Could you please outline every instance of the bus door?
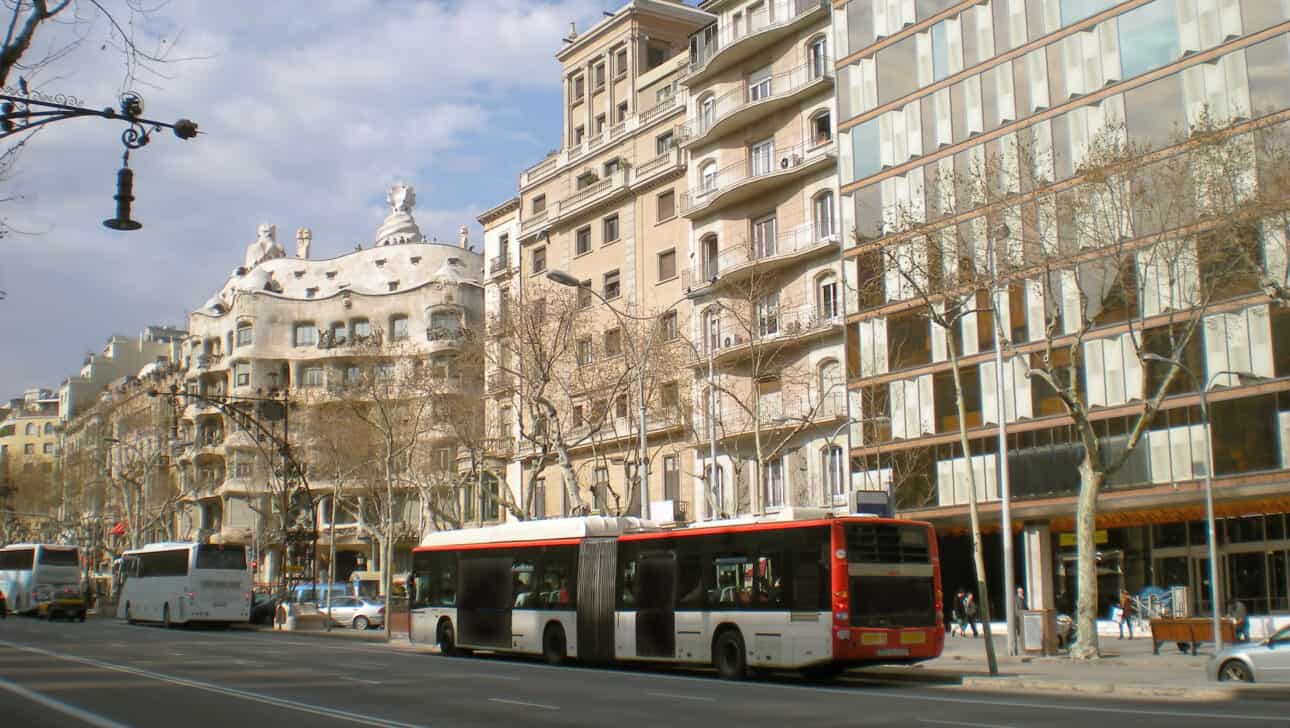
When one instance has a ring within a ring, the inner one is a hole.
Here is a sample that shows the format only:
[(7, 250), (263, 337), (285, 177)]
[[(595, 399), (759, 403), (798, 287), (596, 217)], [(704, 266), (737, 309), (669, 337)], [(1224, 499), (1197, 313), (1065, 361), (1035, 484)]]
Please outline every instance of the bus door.
[(676, 623), (675, 616), (677, 565), (675, 555), (669, 552), (642, 553), (638, 566), (635, 627), (636, 635), (636, 655), (640, 657), (676, 657)]
[(508, 649), (512, 647), (512, 555), (474, 554), (463, 554), (460, 563), (460, 592), (458, 600), (458, 643), (465, 646)]
[(577, 656), (580, 661), (591, 663), (605, 663), (615, 657), (615, 577), (617, 570), (619, 544), (616, 538), (610, 537), (584, 538), (579, 547), (576, 585), (577, 635)]

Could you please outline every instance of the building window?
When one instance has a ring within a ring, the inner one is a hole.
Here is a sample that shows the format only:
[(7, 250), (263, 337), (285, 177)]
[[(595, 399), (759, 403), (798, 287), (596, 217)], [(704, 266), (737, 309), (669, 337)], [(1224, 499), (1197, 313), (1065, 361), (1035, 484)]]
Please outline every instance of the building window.
[(656, 155), (661, 156), (670, 152), (674, 145), (674, 135), (672, 131), (668, 131), (656, 137)]
[(237, 478), (248, 479), (253, 477), (254, 463), (243, 460), (235, 461), (234, 468), (234, 476)]
[(811, 79), (818, 79), (824, 77), (828, 69), (827, 44), (825, 37), (818, 37), (810, 42), (807, 49), (808, 65), (808, 72)]
[(826, 144), (832, 141), (832, 134), (831, 115), (827, 110), (817, 114), (811, 118), (810, 127), (812, 142), (813, 145), (821, 145)]
[(752, 220), (753, 257), (757, 259), (767, 258), (775, 255), (777, 251), (776, 240), (776, 216), (772, 214)]
[(821, 449), (821, 473), (823, 477), (825, 492), (835, 497), (845, 495), (845, 484), (843, 480), (842, 463), (842, 450), (840, 446), (833, 445)]
[(615, 400), (615, 417), (618, 419), (625, 419), (628, 415), (628, 402), (627, 395), (621, 394)]
[(677, 455), (665, 455), (663, 458), (663, 496), (664, 500), (671, 500), (674, 504), (679, 500), (680, 484), (680, 473)]
[(654, 44), (647, 45), (647, 55), (646, 70), (652, 69), (664, 63), (667, 59), (667, 49), (665, 46)]
[(28, 423), (25, 427), (25, 434), (29, 436), (39, 435), (39, 430), (38, 426), (34, 423)]
[(770, 68), (765, 68), (750, 75), (748, 83), (748, 92), (747, 97), (750, 102), (753, 102), (767, 98), (772, 94), (772, 76)]
[(821, 320), (831, 320), (841, 316), (841, 310), (837, 278), (833, 273), (827, 273), (820, 276), (817, 283), (817, 314)]
[(760, 337), (775, 336), (778, 332), (778, 309), (779, 299), (778, 292), (774, 292), (761, 297), (756, 303), (757, 332)]
[(774, 154), (774, 143), (773, 138), (754, 144), (750, 147), (750, 161), (751, 175), (756, 176), (768, 174), (774, 170), (773, 160)]
[(605, 162), (603, 166), (603, 178), (608, 179), (612, 178), (613, 175), (618, 172), (621, 167), (620, 159), (616, 157)]
[(609, 471), (607, 467), (603, 466), (598, 466), (594, 468), (593, 483), (593, 495), (594, 507), (598, 513), (606, 513), (608, 506), (609, 476)]
[(660, 316), (659, 323), (660, 335), (664, 341), (668, 341), (675, 340), (679, 334), (677, 315), (676, 311), (670, 311)]
[(607, 217), (602, 220), (603, 227), (602, 244), (617, 241), (619, 238), (619, 218), (618, 214), (614, 214)]
[(35, 447), (33, 443), (28, 443), (24, 445), (24, 454), (29, 455), (35, 455)]
[(396, 315), (390, 319), (391, 340), (395, 341), (399, 341), (408, 339), (409, 333), (409, 324), (408, 317), (403, 315)]
[(714, 191), (717, 187), (717, 168), (715, 160), (708, 160), (701, 165), (699, 173), (699, 194), (705, 194)]
[(362, 371), (360, 367), (351, 365), (344, 368), (344, 383), (349, 386), (355, 386), (360, 384), (362, 380)]
[(546, 505), (545, 478), (537, 478), (534, 482), (534, 490), (531, 501), (532, 503), (532, 516), (539, 519), (546, 517)]
[(253, 326), (249, 323), (240, 323), (236, 329), (236, 344), (238, 347), (251, 345), (253, 342)]
[(591, 288), (592, 284), (592, 280), (585, 280), (580, 282), (576, 296), (576, 304), (579, 309), (585, 309), (590, 307), (592, 303), (593, 293)]
[(351, 324), (354, 339), (361, 339), (371, 336), (372, 332), (370, 321), (366, 319), (361, 318), (359, 319), (354, 319)]
[(234, 366), (234, 378), (235, 386), (250, 386), (251, 366), (249, 362), (237, 362)]
[[(43, 427), (43, 434), (50, 435), (54, 433), (54, 426), (51, 422), (46, 422)], [(164, 357), (161, 357), (159, 363), (164, 363)]]
[(604, 348), (606, 356), (619, 356), (622, 352), (622, 332), (618, 329), (612, 329), (605, 332), (604, 337)]
[(572, 87), (573, 99), (575, 103), (581, 101), (585, 95), (585, 81), (581, 74), (572, 78)]
[(618, 270), (614, 270), (604, 274), (603, 291), (604, 299), (611, 300), (618, 298), (620, 294), (620, 275)]
[(674, 409), (679, 406), (679, 387), (677, 382), (673, 381), (661, 383), (659, 391), (660, 405), (666, 409)]
[(317, 326), (312, 322), (304, 322), (294, 324), (293, 339), (293, 345), (298, 347), (305, 346), (315, 346), (317, 343)]
[(389, 362), (377, 363), (374, 369), (374, 379), (378, 382), (389, 382), (394, 379), (395, 371), (395, 365)]
[(780, 508), (784, 506), (784, 483), (783, 462), (782, 458), (776, 458), (765, 463), (763, 467), (763, 481), (765, 504), (767, 508)]
[(532, 268), (532, 273), (540, 273), (546, 270), (546, 246), (541, 246), (534, 249), (531, 254)]
[(540, 194), (531, 199), (531, 210), (533, 214), (536, 214), (544, 212), (546, 207), (546, 199), (544, 194)]
[(602, 113), (596, 116), (594, 122), (594, 134), (598, 136), (602, 134), (606, 125), (606, 115)]
[(307, 387), (322, 387), (324, 383), (323, 370), (322, 366), (312, 366), (303, 368), (302, 375), (302, 386)]
[(657, 269), (658, 281), (664, 281), (672, 279), (676, 276), (676, 256), (675, 249), (671, 249), (659, 253), (657, 259)]
[(603, 62), (596, 65), (593, 70), (594, 89), (601, 90), (605, 86), (606, 78), (606, 67)]
[(626, 48), (619, 48), (615, 54), (615, 73), (616, 77), (621, 77), (627, 74), (628, 70), (628, 53)]
[(835, 233), (834, 216), (834, 198), (831, 190), (819, 194), (812, 200), (813, 221), (815, 232), (815, 241), (823, 241), (832, 238)]
[(588, 337), (577, 340), (576, 347), (576, 357), (578, 366), (585, 366), (590, 364), (593, 360), (592, 351), (592, 340)]
[(343, 322), (333, 322), (330, 326), (330, 337), (332, 346), (342, 344), (347, 340), (347, 325)]
[(659, 222), (673, 218), (676, 214), (675, 207), (675, 195), (674, 191), (670, 189), (657, 195), (656, 202), (656, 221)]
[(585, 406), (581, 404), (573, 405), (572, 412), (572, 421), (573, 427), (580, 427), (586, 424)]
[(44, 443), (42, 447), (42, 453), (48, 455), (52, 455), (54, 451), (54, 447), (52, 443)]
[(617, 105), (616, 119), (616, 123), (621, 123), (626, 120), (628, 113), (628, 102), (624, 101)]
[(575, 231), (575, 255), (582, 255), (591, 251), (591, 231), (590, 226), (585, 226)]
[(585, 137), (585, 125), (580, 125), (575, 128), (574, 133), (573, 145), (580, 145), (583, 141)]

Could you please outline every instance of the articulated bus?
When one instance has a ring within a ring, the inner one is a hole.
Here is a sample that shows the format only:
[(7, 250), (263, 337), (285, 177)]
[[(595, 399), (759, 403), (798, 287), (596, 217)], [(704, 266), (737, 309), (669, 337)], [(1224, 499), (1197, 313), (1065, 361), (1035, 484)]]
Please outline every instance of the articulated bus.
[(160, 622), (168, 627), (193, 622), (225, 624), (249, 621), (251, 601), (251, 575), (244, 545), (232, 545), (180, 543), (156, 543), (125, 552), (114, 569), (117, 582), (117, 617), (133, 624), (140, 621)]
[(570, 657), (589, 663), (628, 661), (714, 665), (722, 677), (738, 680), (752, 669), (798, 669), (814, 677), (828, 677), (848, 667), (882, 663), (909, 663), (939, 657), (944, 643), (935, 534), (928, 523), (856, 516), (801, 518), (799, 513), (761, 519), (662, 529), (632, 518), (565, 518), (429, 534), (415, 551), (410, 582), (412, 641), (438, 644), (444, 654), (464, 654), (477, 650), (538, 654), (555, 665)]
[(14, 544), (0, 548), (0, 592), (5, 593), (9, 609), (17, 613), (31, 613), (35, 611), (39, 600), (37, 595), (42, 587), (54, 588), (66, 586), (80, 587), (82, 578), (78, 550), (76, 546), (44, 544)]

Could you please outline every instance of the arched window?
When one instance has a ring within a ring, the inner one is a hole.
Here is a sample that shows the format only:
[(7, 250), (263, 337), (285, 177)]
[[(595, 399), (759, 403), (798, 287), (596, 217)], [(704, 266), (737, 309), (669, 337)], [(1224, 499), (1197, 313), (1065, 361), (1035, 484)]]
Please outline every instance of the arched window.
[(25, 428), (25, 434), (29, 436), (36, 435), (38, 434), (38, 426), (34, 423), (28, 423)]
[(719, 273), (718, 237), (714, 234), (709, 234), (700, 239), (700, 253), (704, 280), (711, 281), (716, 279)]
[(237, 325), (236, 330), (236, 344), (238, 347), (251, 345), (253, 342), (253, 325), (249, 322), (242, 322)]
[(833, 499), (844, 496), (846, 491), (843, 475), (843, 448), (838, 445), (828, 445), (820, 449), (820, 471), (825, 494)]
[(810, 118), (809, 127), (809, 132), (812, 145), (817, 146), (826, 144), (832, 141), (833, 135), (831, 113), (826, 109), (813, 114)]
[(699, 182), (700, 180), (699, 190), (700, 194), (705, 194), (716, 190), (717, 165), (714, 160), (708, 160), (700, 165)]
[(828, 398), (835, 395), (844, 395), (843, 383), (839, 361), (831, 358), (820, 363), (818, 367), (818, 385), (821, 398)]
[(817, 317), (822, 321), (827, 321), (840, 317), (842, 313), (841, 305), (839, 297), (840, 293), (836, 275), (831, 271), (819, 275), (817, 279), (816, 288), (816, 295)]
[(47, 422), (44, 426), (43, 430), (45, 435), (50, 435), (54, 433), (54, 428), (53, 423)]
[(816, 241), (823, 241), (832, 239), (836, 233), (836, 227), (834, 221), (834, 193), (830, 190), (817, 194), (812, 200), (812, 218)]
[(823, 35), (819, 35), (808, 41), (806, 54), (808, 61), (808, 72), (811, 79), (822, 78), (828, 71), (827, 38)]

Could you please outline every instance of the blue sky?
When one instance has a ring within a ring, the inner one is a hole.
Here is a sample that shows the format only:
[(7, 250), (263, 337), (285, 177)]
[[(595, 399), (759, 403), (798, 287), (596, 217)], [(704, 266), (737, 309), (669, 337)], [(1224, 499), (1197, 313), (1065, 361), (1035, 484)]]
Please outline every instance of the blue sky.
[(279, 241), (289, 249), (299, 226), (314, 230), (314, 257), (329, 257), (369, 243), (385, 212), (385, 188), (402, 180), (417, 187), (417, 219), (426, 234), (455, 240), (460, 224), (470, 224), (478, 241), (475, 214), (515, 194), (517, 173), (559, 144), (559, 68), (553, 57), (572, 20), (583, 30), (619, 3), (594, 0), (429, 2), (406, 0), (324, 0), (270, 4), (259, 0), (172, 0), (151, 16), (121, 16), (147, 46), (178, 61), (144, 69), (129, 81), (103, 21), (90, 17), (40, 36), (43, 50), (78, 45), (54, 63), (26, 73), (31, 88), (47, 93), (75, 94), (93, 107), (111, 104), (125, 87), (142, 92), (152, 119), (193, 118), (205, 133), (187, 143), (164, 133), (130, 159), (136, 174), (134, 217), (145, 225), (141, 231), (115, 234), (100, 225), (110, 215), (122, 126), (99, 120), (73, 120), (52, 125), (38, 134), (3, 187), (0, 213), (16, 232), (0, 240), (0, 288), (8, 292), (0, 311), (0, 397), (12, 396), (31, 386), (55, 387), (112, 334), (134, 335), (151, 323), (183, 325), (186, 311), (205, 301), (239, 263), (260, 222), (276, 223)]

